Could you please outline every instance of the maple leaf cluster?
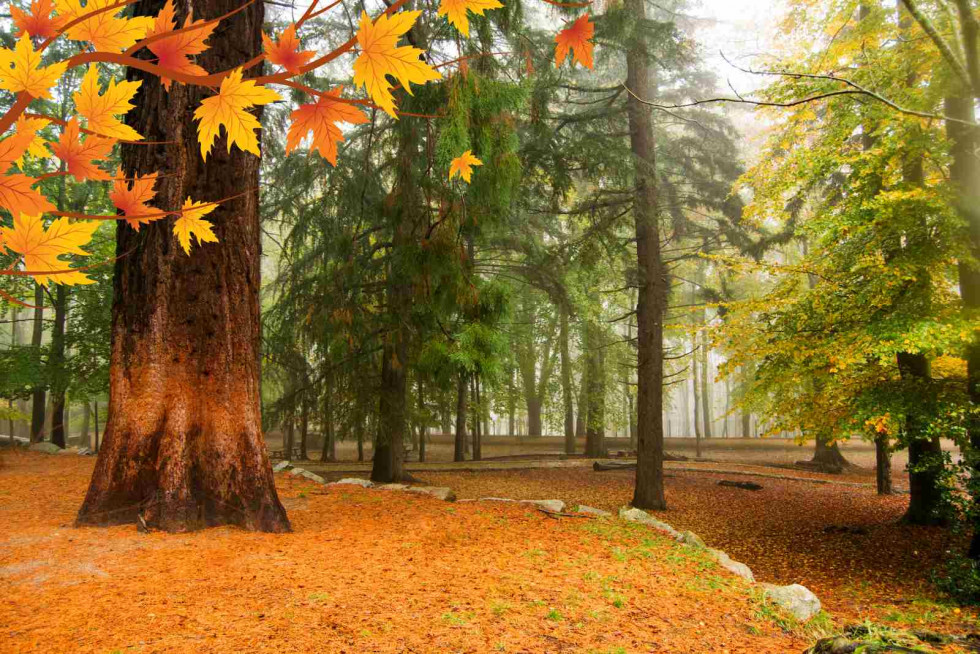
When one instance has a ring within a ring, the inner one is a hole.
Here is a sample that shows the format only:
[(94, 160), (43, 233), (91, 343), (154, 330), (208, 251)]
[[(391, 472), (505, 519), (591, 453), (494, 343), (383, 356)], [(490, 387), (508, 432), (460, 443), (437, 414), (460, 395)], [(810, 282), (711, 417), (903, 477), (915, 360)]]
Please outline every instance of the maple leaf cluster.
[[(299, 30), (307, 20), (323, 12), (313, 0), (302, 17), (275, 36), (262, 33), (263, 55), (239, 68), (209, 73), (194, 58), (208, 50), (208, 40), (225, 16), (197, 21), (191, 13), (179, 22), (173, 0), (168, 0), (157, 16), (123, 16), (126, 3), (115, 0), (32, 0), (28, 11), (12, 6), (10, 15), (17, 29), (14, 48), (0, 48), (0, 88), (17, 95), (16, 103), (0, 120), (0, 132), (11, 131), (0, 143), (0, 207), (14, 215), (13, 226), (0, 229), (0, 252), (12, 252), (18, 259), (0, 274), (30, 274), (40, 283), (80, 284), (92, 281), (81, 271), (69, 268), (62, 256), (79, 255), (99, 224), (83, 215), (61, 213), (36, 187), (40, 180), (23, 174), (24, 157), (58, 158), (61, 175), (113, 184), (109, 197), (122, 219), (133, 229), (172, 216), (174, 237), (188, 255), (194, 239), (199, 243), (218, 241), (211, 223), (204, 218), (222, 203), (187, 199), (180, 208), (155, 207), (157, 172), (126, 179), (118, 169), (113, 176), (100, 166), (119, 142), (139, 144), (144, 137), (121, 119), (131, 109), (141, 81), (115, 81), (101, 65), (133, 63), (157, 75), (166, 91), (176, 82), (217, 89), (194, 110), (201, 156), (206, 160), (223, 133), (226, 147), (260, 155), (257, 134), (261, 124), (252, 110), (283, 99), (270, 85), (285, 84), (304, 91), (316, 100), (292, 110), (286, 145), (287, 154), (308, 143), (309, 150), (336, 166), (339, 144), (346, 140), (341, 126), (367, 123), (363, 107), (375, 107), (397, 119), (396, 89), (412, 94), (412, 85), (440, 79), (443, 75), (426, 61), (423, 49), (398, 43), (415, 25), (422, 11), (400, 11), (402, 0), (374, 18), (362, 11), (355, 36), (346, 45), (323, 57), (302, 48)], [(353, 49), (353, 91), (364, 89), (369, 101), (344, 99), (342, 86), (321, 92), (294, 79)], [(88, 66), (74, 98), (75, 114), (64, 122), (25, 112), (33, 100), (51, 98), (51, 90), (68, 69)], [(592, 68), (592, 26), (586, 13), (556, 36), (556, 67), (572, 53), (574, 61)], [(498, 0), (441, 0), (437, 12), (466, 37), (469, 33), (470, 14), (481, 16), (504, 5)], [(80, 54), (42, 66), (43, 51), (59, 37), (80, 43)], [(452, 160), (448, 173), (468, 183), (479, 160), (469, 151)], [(276, 69), (272, 74), (247, 77), (245, 72), (264, 58)], [(62, 126), (57, 140), (46, 139), (43, 130), (54, 122)], [(151, 64), (132, 56), (145, 48), (154, 56)], [(48, 213), (57, 217), (46, 227), (43, 217)]]

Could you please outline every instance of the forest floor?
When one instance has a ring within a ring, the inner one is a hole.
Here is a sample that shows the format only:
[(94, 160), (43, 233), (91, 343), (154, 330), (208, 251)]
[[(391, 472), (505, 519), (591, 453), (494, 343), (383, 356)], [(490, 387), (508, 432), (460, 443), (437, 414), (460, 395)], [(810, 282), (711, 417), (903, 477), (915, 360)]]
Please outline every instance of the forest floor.
[(216, 528), (188, 534), (139, 533), (133, 525), (104, 528), (72, 528), (95, 458), (7, 452), (0, 473), (0, 652), (487, 652), (800, 652), (812, 639), (802, 628), (791, 629), (754, 588), (719, 568), (697, 550), (682, 546), (639, 525), (588, 519), (554, 519), (523, 505), (490, 503), (445, 503), (430, 497), (350, 487), (326, 487), (283, 474), (276, 479), (295, 532), (282, 535), (252, 533), (233, 528)]

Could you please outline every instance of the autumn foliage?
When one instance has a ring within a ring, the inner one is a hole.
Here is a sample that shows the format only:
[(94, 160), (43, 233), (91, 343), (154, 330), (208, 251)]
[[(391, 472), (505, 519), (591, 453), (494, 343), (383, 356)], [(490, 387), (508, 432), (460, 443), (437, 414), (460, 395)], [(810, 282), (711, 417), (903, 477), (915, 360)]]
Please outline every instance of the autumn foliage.
[[(123, 65), (156, 75), (168, 90), (175, 83), (214, 88), (214, 95), (204, 99), (194, 112), (202, 157), (205, 162), (223, 133), (227, 147), (260, 155), (257, 133), (261, 125), (251, 109), (284, 99), (274, 86), (295, 88), (316, 99), (293, 110), (287, 137), (287, 152), (306, 147), (336, 165), (338, 144), (345, 139), (340, 125), (366, 123), (365, 108), (377, 108), (398, 119), (397, 91), (412, 93), (412, 85), (441, 79), (442, 73), (426, 61), (423, 49), (400, 43), (419, 18), (421, 11), (400, 11), (406, 0), (395, 2), (377, 17), (362, 13), (354, 37), (326, 55), (302, 48), (301, 36), (303, 25), (335, 6), (313, 1), (301, 17), (277, 35), (263, 34), (263, 54), (234, 69), (209, 72), (195, 62), (195, 56), (206, 51), (224, 16), (179, 20), (172, 0), (155, 16), (129, 16), (125, 10), (134, 0), (33, 0), (28, 11), (11, 6), (18, 39), (13, 49), (0, 49), (0, 88), (16, 94), (15, 104), (0, 118), (0, 133), (10, 132), (0, 143), (0, 206), (14, 216), (12, 226), (0, 229), (0, 253), (14, 256), (0, 274), (31, 276), (39, 283), (81, 284), (91, 281), (82, 268), (70, 268), (65, 255), (85, 256), (84, 248), (101, 219), (125, 220), (132, 229), (173, 216), (173, 235), (188, 255), (193, 245), (217, 240), (205, 216), (218, 205), (187, 198), (180, 207), (154, 207), (156, 173), (126, 180), (118, 170), (113, 177), (100, 166), (118, 142), (140, 143), (144, 138), (121, 120), (132, 107), (141, 82), (114, 79)], [(111, 183), (110, 199), (118, 211), (117, 217), (72, 214), (59, 210), (39, 189), (40, 179), (54, 175)], [(80, 87), (73, 97), (76, 114), (63, 121), (29, 111), (33, 100), (51, 98), (51, 90), (69, 69), (86, 68)], [(344, 97), (342, 86), (323, 92), (307, 86), (298, 78), (349, 52), (354, 53), (351, 95), (363, 90), (367, 98)], [(556, 66), (571, 52), (576, 62), (592, 67), (592, 26), (586, 13), (557, 36)], [(467, 37), (470, 17), (504, 6), (498, 0), (443, 0), (436, 12)], [(61, 170), (36, 178), (24, 174), (23, 157), (61, 161)], [(42, 66), (42, 56), (57, 38), (78, 43), (74, 55)], [(469, 151), (451, 162), (449, 178), (457, 174), (468, 183), (477, 160)], [(274, 71), (245, 80), (243, 72), (267, 60)], [(48, 140), (41, 131), (52, 123), (62, 126), (58, 140)], [(154, 58), (136, 57), (146, 49)]]

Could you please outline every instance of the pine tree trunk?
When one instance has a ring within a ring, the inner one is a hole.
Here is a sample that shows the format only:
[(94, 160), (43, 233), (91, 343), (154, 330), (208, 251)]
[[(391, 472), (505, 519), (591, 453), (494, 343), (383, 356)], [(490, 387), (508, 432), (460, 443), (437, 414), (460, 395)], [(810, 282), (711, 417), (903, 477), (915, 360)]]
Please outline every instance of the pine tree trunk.
[[(405, 369), (407, 362), (407, 344), (403, 327), (398, 327), (394, 331), (384, 349), (382, 362), (381, 391), (379, 402), (378, 433), (375, 443), (371, 480), (376, 482), (387, 483), (401, 482), (404, 477), (404, 451), (405, 433), (407, 426), (406, 398), (407, 388)], [(391, 305), (404, 307), (408, 289), (398, 282), (388, 300)]]
[[(637, 311), (638, 333), (638, 445), (636, 479), (632, 504), (638, 508), (666, 509), (663, 476), (663, 318), (666, 311), (668, 282), (666, 269), (662, 260), (657, 205), (655, 150), (650, 109), (631, 95), (627, 100), (631, 147), (634, 156), (635, 198), (633, 210), (636, 229), (637, 268), (639, 288)], [(627, 54), (627, 87), (640, 98), (652, 98), (649, 58), (644, 39), (635, 34)], [(642, 29), (646, 19), (644, 0), (627, 0), (626, 7), (635, 21), (636, 29)]]
[(482, 443), (481, 414), (482, 408), (480, 390), (480, 379), (479, 374), (474, 374), (473, 379), (474, 403), (474, 418), (473, 441), (473, 460), (478, 461), (482, 459)]
[(334, 439), (335, 441), (333, 404), (334, 388), (332, 373), (325, 371), (324, 376), (324, 392), (322, 425), (323, 441), (320, 460), (323, 462), (331, 462), (336, 460), (334, 452)]
[(68, 297), (67, 288), (63, 285), (58, 285), (56, 289), (55, 304), (55, 321), (53, 325), (49, 365), (51, 372), (52, 425), (51, 434), (52, 443), (62, 448), (66, 448), (67, 440), (65, 421), (66, 406), (65, 401), (67, 383), (65, 367), (65, 335), (67, 319)]
[(460, 462), (465, 460), (466, 431), (467, 405), (466, 397), (467, 395), (466, 383), (467, 375), (461, 371), (458, 378), (457, 389), (456, 418), (454, 448), (454, 461)]
[(562, 394), (564, 414), (564, 450), (567, 455), (575, 454), (575, 429), (571, 369), (571, 361), (569, 351), (569, 319), (567, 306), (561, 305), (560, 310), (560, 357)]
[[(177, 244), (172, 233), (173, 218), (159, 220), (136, 230), (121, 224), (117, 232), (110, 377), (109, 420), (92, 480), (77, 520), (80, 524), (132, 523), (140, 514), (149, 526), (169, 531), (183, 531), (207, 525), (233, 524), (268, 532), (290, 531), (290, 524), (277, 495), (261, 429), (259, 340), (260, 238), (258, 207), (259, 159), (236, 148), (229, 153), (222, 134), (205, 162), (201, 156), (193, 112), (213, 90), (174, 84), (167, 93), (158, 79), (131, 68), (127, 78), (143, 82), (127, 120), (151, 145), (122, 145), (122, 172), (127, 176), (160, 172), (154, 206), (170, 211), (189, 197), (202, 202), (226, 200), (208, 216), (220, 243), (198, 246), (188, 257)], [(209, 40), (210, 49), (196, 60), (209, 71), (227, 70), (261, 53), (262, 2), (242, 8), (239, 0), (194, 0), (180, 4), (178, 19), (191, 7), (196, 18), (211, 19), (238, 8), (240, 12), (225, 20)], [(134, 5), (135, 15), (155, 15), (163, 8), (164, 0), (141, 0)], [(261, 65), (246, 71), (246, 77), (261, 74)]]
[(301, 397), (300, 444), (300, 452), (299, 459), (305, 461), (309, 459), (308, 454), (309, 416), (310, 403), (306, 399), (304, 393)]
[(419, 456), (419, 462), (425, 462), (426, 458), (426, 444), (428, 428), (427, 422), (425, 418), (426, 412), (426, 403), (424, 393), (424, 384), (421, 378), (418, 381), (418, 386), (417, 403), (420, 417), (419, 438), (419, 444), (418, 448)]
[(96, 400), (93, 407), (94, 411), (94, 430), (95, 450), (97, 453), (101, 451), (100, 432), (99, 418), (98, 407), (98, 401)]
[(588, 410), (585, 453), (587, 457), (594, 458), (606, 456), (604, 439), (605, 433), (605, 379), (603, 361), (603, 350), (600, 342), (598, 329), (590, 323), (586, 328), (587, 334), (587, 350)]
[[(44, 441), (45, 404), (46, 400), (46, 389), (42, 386), (34, 389), (32, 393), (32, 412), (30, 432), (30, 443)], [(34, 356), (40, 360), (43, 335), (44, 293), (44, 288), (37, 284), (35, 288), (32, 342), (32, 347), (34, 351)]]

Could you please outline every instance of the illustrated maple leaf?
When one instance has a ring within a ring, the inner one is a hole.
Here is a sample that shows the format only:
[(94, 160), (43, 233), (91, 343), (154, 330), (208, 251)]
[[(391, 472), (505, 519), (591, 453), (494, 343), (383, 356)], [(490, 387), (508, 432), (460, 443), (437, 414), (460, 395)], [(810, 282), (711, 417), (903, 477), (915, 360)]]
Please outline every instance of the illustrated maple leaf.
[(577, 62), (590, 69), (593, 69), (593, 45), (590, 41), (594, 33), (594, 24), (589, 21), (589, 14), (585, 13), (581, 16), (569, 27), (559, 32), (555, 39), (556, 43), (556, 67), (560, 67), (571, 51), (573, 58), (573, 62)]
[(403, 11), (390, 16), (383, 14), (374, 21), (363, 11), (356, 37), (361, 51), (353, 65), (355, 86), (363, 86), (374, 102), (392, 117), (396, 117), (394, 101), (388, 76), (394, 77), (408, 93), (412, 94), (410, 83), (421, 84), (431, 80), (440, 79), (442, 75), (420, 59), (425, 51), (411, 46), (396, 46), (398, 39), (410, 29), (421, 12), (417, 11)]
[(14, 50), (4, 48), (0, 49), (0, 88), (16, 93), (24, 92), (35, 98), (51, 98), (49, 91), (57, 82), (66, 69), (68, 61), (58, 62), (46, 67), (41, 67), (41, 54), (35, 51), (29, 35), (24, 34), (17, 42)]
[(109, 175), (95, 164), (93, 160), (105, 158), (111, 151), (115, 141), (111, 139), (87, 135), (83, 143), (81, 139), (80, 126), (78, 119), (74, 117), (67, 122), (58, 142), (49, 144), (52, 153), (64, 162), (68, 173), (79, 179), (106, 180), (110, 179)]
[(483, 15), (484, 11), (504, 7), (498, 0), (442, 0), (437, 13), (446, 16), (449, 23), (453, 25), (465, 36), (469, 36), (469, 23), (467, 15), (467, 10), (478, 15)]
[(470, 150), (466, 150), (462, 155), (453, 159), (450, 164), (449, 171), (449, 180), (458, 174), (465, 182), (469, 183), (473, 172), (472, 167), (483, 165), (482, 161), (474, 156)]
[[(193, 62), (189, 57), (206, 51), (209, 46), (206, 42), (218, 24), (202, 20), (193, 21), (193, 12), (190, 12), (181, 29), (200, 27), (152, 42), (147, 47), (158, 59), (157, 63), (161, 68), (185, 74), (202, 76), (207, 75), (207, 71)], [(156, 17), (154, 25), (147, 34), (147, 38), (174, 31), (176, 27), (175, 11), (172, 0), (168, 0), (164, 7)], [(160, 78), (165, 89), (169, 90), (172, 80), (161, 73)]]
[(203, 216), (207, 215), (217, 208), (218, 204), (193, 201), (188, 197), (182, 207), (182, 211), (174, 225), (173, 231), (185, 253), (189, 255), (191, 247), (191, 235), (195, 236), (199, 245), (205, 242), (217, 242), (218, 238), (212, 231), (213, 223), (203, 220)]
[(79, 0), (54, 0), (59, 18), (66, 23), (71, 22), (97, 11), (99, 12), (67, 29), (66, 34), (72, 40), (90, 42), (96, 51), (111, 52), (122, 52), (144, 37), (152, 27), (155, 19), (149, 16), (127, 17), (117, 16), (125, 8), (107, 9), (113, 5), (119, 4), (119, 0), (90, 0), (83, 6)]
[(19, 30), (16, 34), (17, 38), (27, 35), (44, 40), (55, 37), (64, 23), (64, 19), (59, 16), (53, 16), (54, 5), (52, 0), (33, 0), (30, 6), (30, 13), (25, 12), (12, 4), (10, 6), (11, 17)]
[(202, 156), (206, 159), (222, 126), (226, 129), (228, 152), (234, 143), (244, 151), (250, 152), (258, 156), (260, 153), (255, 131), (261, 127), (258, 119), (246, 110), (252, 107), (267, 104), (282, 99), (276, 92), (250, 80), (242, 81), (242, 68), (237, 68), (223, 79), (217, 95), (203, 100), (201, 104), (195, 111), (194, 118), (200, 121), (198, 133)]
[(278, 42), (273, 42), (271, 38), (263, 32), (262, 37), (266, 58), (273, 64), (281, 66), (290, 73), (299, 73), (301, 68), (305, 65), (315, 56), (316, 52), (299, 50), (300, 44), (295, 32), (295, 25), (290, 25), (280, 36)]
[[(0, 175), (0, 206), (6, 209), (15, 216), (23, 213), (38, 215), (55, 210), (55, 206), (33, 187), (37, 180), (22, 174), (15, 174)], [(22, 122), (19, 129), (10, 136), (0, 141), (0, 173), (6, 173), (16, 161), (22, 158), (34, 141), (36, 133), (31, 125)]]
[(116, 208), (120, 210), (126, 218), (126, 222), (132, 227), (138, 231), (141, 224), (147, 224), (163, 217), (162, 215), (147, 217), (146, 214), (158, 214), (163, 212), (146, 204), (154, 198), (156, 194), (154, 187), (157, 180), (157, 174), (153, 173), (143, 176), (137, 176), (131, 181), (127, 181), (122, 174), (121, 170), (117, 170), (113, 189), (108, 196)]
[[(98, 223), (93, 221), (71, 222), (66, 218), (58, 218), (46, 229), (40, 215), (24, 214), (14, 214), (13, 227), (0, 227), (0, 242), (4, 243), (7, 249), (22, 257), (26, 271), (57, 272), (67, 270), (69, 264), (58, 257), (69, 254), (88, 255), (81, 247), (89, 242), (94, 232), (98, 227)], [(71, 272), (54, 275), (34, 275), (35, 280), (40, 284), (46, 286), (49, 281), (65, 285), (82, 284), (90, 284), (95, 282), (82, 272)]]
[(287, 132), (286, 154), (297, 148), (310, 131), (314, 132), (310, 151), (317, 151), (331, 164), (336, 165), (337, 151), (337, 143), (344, 141), (344, 135), (336, 124), (342, 122), (354, 124), (366, 123), (368, 119), (363, 112), (353, 105), (335, 100), (340, 96), (343, 87), (337, 87), (318, 99), (316, 103), (302, 105), (291, 113), (292, 124)]
[[(29, 118), (20, 116), (15, 124), (15, 132), (22, 133), (28, 130), (32, 133), (32, 139), (25, 153), (41, 159), (49, 158), (50, 154), (46, 146), (47, 141), (40, 132), (45, 127), (51, 122), (47, 119), (41, 118)], [(18, 161), (18, 165), (22, 164), (23, 156)]]
[(73, 96), (78, 114), (87, 119), (87, 128), (100, 136), (124, 140), (137, 141), (143, 138), (137, 131), (118, 120), (115, 116), (127, 113), (134, 106), (131, 102), (141, 83), (140, 81), (110, 81), (104, 94), (100, 94), (99, 72), (96, 65), (91, 65), (84, 76), (79, 90)]

